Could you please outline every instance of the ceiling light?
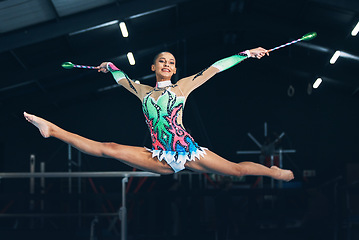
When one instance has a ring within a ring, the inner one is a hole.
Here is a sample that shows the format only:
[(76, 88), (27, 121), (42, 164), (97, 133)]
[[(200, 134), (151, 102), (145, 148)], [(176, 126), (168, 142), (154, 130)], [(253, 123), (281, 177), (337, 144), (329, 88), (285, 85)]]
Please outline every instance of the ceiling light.
[(321, 78), (317, 78), (313, 85), (313, 88), (316, 89), (317, 89), (322, 82), (322, 79)]
[(129, 33), (128, 35), (128, 32), (125, 22), (120, 22), (119, 25), (122, 35), (124, 38), (128, 37)]
[(336, 62), (339, 57), (341, 53), (340, 51), (336, 51), (330, 60), (330, 63), (333, 64)]
[(131, 65), (135, 65), (135, 61), (134, 56), (132, 52), (128, 52), (127, 55), (128, 60), (130, 64)]
[(97, 29), (109, 26), (115, 24), (119, 23), (118, 22), (118, 20), (115, 20), (108, 22), (98, 25), (88, 28), (81, 30), (75, 32), (69, 33), (69, 36), (71, 36), (86, 32)]
[(359, 20), (358, 22), (354, 28), (351, 33), (352, 36), (356, 36), (358, 34), (359, 30)]

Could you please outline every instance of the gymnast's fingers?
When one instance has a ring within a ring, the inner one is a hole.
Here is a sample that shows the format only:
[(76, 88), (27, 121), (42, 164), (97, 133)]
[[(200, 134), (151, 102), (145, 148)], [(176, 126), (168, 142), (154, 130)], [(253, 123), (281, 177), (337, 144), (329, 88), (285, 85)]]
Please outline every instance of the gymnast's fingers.
[(96, 68), (99, 73), (101, 71), (100, 66), (99, 66), (95, 67), (95, 70)]
[(260, 51), (257, 55), (257, 58), (260, 59), (264, 56), (265, 53), (261, 52)]

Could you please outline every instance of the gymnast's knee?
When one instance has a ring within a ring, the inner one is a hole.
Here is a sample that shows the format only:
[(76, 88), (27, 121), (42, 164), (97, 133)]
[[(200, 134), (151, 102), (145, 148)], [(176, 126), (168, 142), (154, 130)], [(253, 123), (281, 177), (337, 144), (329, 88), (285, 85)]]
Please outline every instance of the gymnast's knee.
[(235, 172), (235, 174), (233, 174), (237, 177), (240, 177), (248, 175), (248, 173), (247, 168), (239, 163), (237, 163), (234, 168)]

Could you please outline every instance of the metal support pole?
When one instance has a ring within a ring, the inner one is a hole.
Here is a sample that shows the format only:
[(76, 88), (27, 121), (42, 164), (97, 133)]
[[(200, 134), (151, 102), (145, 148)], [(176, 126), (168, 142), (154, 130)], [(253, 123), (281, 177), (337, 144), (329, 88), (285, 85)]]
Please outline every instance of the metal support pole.
[(247, 134), (256, 145), (257, 145), (261, 150), (262, 146), (254, 137), (251, 133), (249, 133)]
[[(135, 172), (131, 171), (132, 172), (71, 172), (73, 173), (65, 172), (46, 172), (42, 173), (38, 172), (31, 173), (27, 172), (16, 172), (4, 173), (0, 172), (0, 179), (5, 178), (67, 178), (74, 178), (81, 177), (79, 178), (88, 177), (123, 177), (122, 182), (122, 206), (119, 212), (114, 214), (119, 217), (121, 221), (121, 240), (126, 240), (127, 236), (127, 222), (126, 199), (126, 184), (128, 180), (128, 177), (160, 177), (160, 174), (149, 172), (143, 172), (139, 171)], [(100, 214), (96, 213), (97, 216), (103, 215), (104, 216), (113, 216), (113, 214)], [(68, 217), (72, 214), (65, 214), (64, 217)], [(5, 216), (4, 214), (0, 214), (0, 218)], [(17, 217), (13, 214), (5, 217), (13, 216)], [(30, 216), (36, 216), (36, 214), (30, 214)], [(41, 216), (47, 216), (42, 213)], [(86, 216), (86, 214), (81, 214), (82, 216)], [(73, 215), (78, 216), (79, 214)]]
[[(35, 156), (36, 155), (32, 154), (30, 156), (30, 172), (32, 175), (35, 171)], [(30, 195), (33, 195), (35, 192), (35, 178), (31, 177), (33, 178), (30, 178)], [(33, 198), (31, 197), (29, 204), (29, 208), (30, 212), (33, 212), (35, 207), (35, 202)], [(30, 221), (30, 228), (33, 228), (34, 226), (34, 221), (33, 217)]]
[[(40, 206), (41, 204), (40, 209), (41, 207), (41, 212), (44, 212), (44, 201), (43, 197), (45, 193), (45, 179), (46, 178), (42, 177), (40, 179), (40, 185), (41, 191), (40, 191), (42, 196)], [(42, 162), (40, 164), (40, 169), (41, 173), (44, 173), (45, 171), (45, 164), (46, 163)], [(44, 219), (42, 216), (41, 220), (42, 228), (44, 225)]]
[[(71, 173), (72, 171), (72, 157), (71, 146), (72, 145), (68, 144), (68, 172)], [(68, 181), (68, 193), (71, 194), (72, 192), (72, 180), (69, 176)]]
[(90, 240), (96, 240), (97, 238), (95, 235), (95, 227), (96, 225), (99, 221), (97, 216), (95, 216), (95, 218), (91, 221), (90, 234)]
[[(36, 155), (32, 154), (30, 156), (30, 173), (34, 173), (35, 171), (35, 156)], [(34, 194), (35, 192), (35, 178), (31, 177), (30, 180), (30, 194)], [(30, 210), (33, 210), (34, 205), (33, 200), (31, 200), (30, 205)]]
[[(273, 166), (274, 160), (274, 154), (279, 153), (279, 166), (277, 167), (283, 168), (283, 162), (282, 164), (283, 158), (283, 153), (294, 153), (297, 151), (293, 149), (283, 149), (285, 150), (279, 149), (277, 152), (274, 147), (274, 152), (270, 152), (270, 162), (271, 166)], [(267, 152), (264, 155), (263, 150), (265, 150), (260, 143), (256, 140), (252, 134), (248, 133), (248, 135), (251, 139), (260, 149), (261, 150), (254, 151), (256, 150), (242, 151), (238, 151), (235, 153), (240, 154), (257, 154), (262, 155), (265, 157), (269, 155)], [(267, 138), (268, 134), (268, 126), (266, 121), (264, 124), (264, 137)], [(270, 144), (274, 144), (278, 142), (285, 134), (283, 131), (275, 141)], [(263, 177), (260, 177), (261, 181), (259, 182), (259, 186), (263, 188)], [(271, 179), (271, 188), (274, 188), (274, 181), (275, 180)], [(278, 184), (278, 187), (282, 187), (283, 183), (281, 180)], [(263, 163), (260, 157), (260, 163), (263, 164)], [(268, 144), (263, 146), (265, 147), (269, 146)]]
[(127, 217), (126, 200), (126, 183), (128, 182), (128, 178), (127, 176), (122, 179), (122, 207), (120, 208), (120, 212), (119, 216), (121, 221), (121, 240), (126, 240), (127, 238)]
[[(274, 162), (274, 155), (271, 155), (270, 158), (270, 166), (273, 166)], [(274, 180), (275, 179), (271, 178), (271, 187), (273, 190), (274, 186)]]
[[(283, 169), (283, 152), (281, 148), (279, 150), (279, 168)], [(283, 181), (279, 181), (279, 188), (283, 188)]]

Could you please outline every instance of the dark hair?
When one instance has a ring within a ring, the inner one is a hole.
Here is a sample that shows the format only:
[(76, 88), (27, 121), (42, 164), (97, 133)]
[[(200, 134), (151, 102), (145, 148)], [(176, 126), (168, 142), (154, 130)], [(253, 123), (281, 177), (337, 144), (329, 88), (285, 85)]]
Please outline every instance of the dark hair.
[(161, 51), (163, 52), (159, 52), (158, 55), (157, 53), (153, 59), (153, 63), (154, 65), (156, 61), (160, 54), (165, 53), (165, 52), (168, 53), (172, 54), (174, 56), (171, 52), (165, 51)]

